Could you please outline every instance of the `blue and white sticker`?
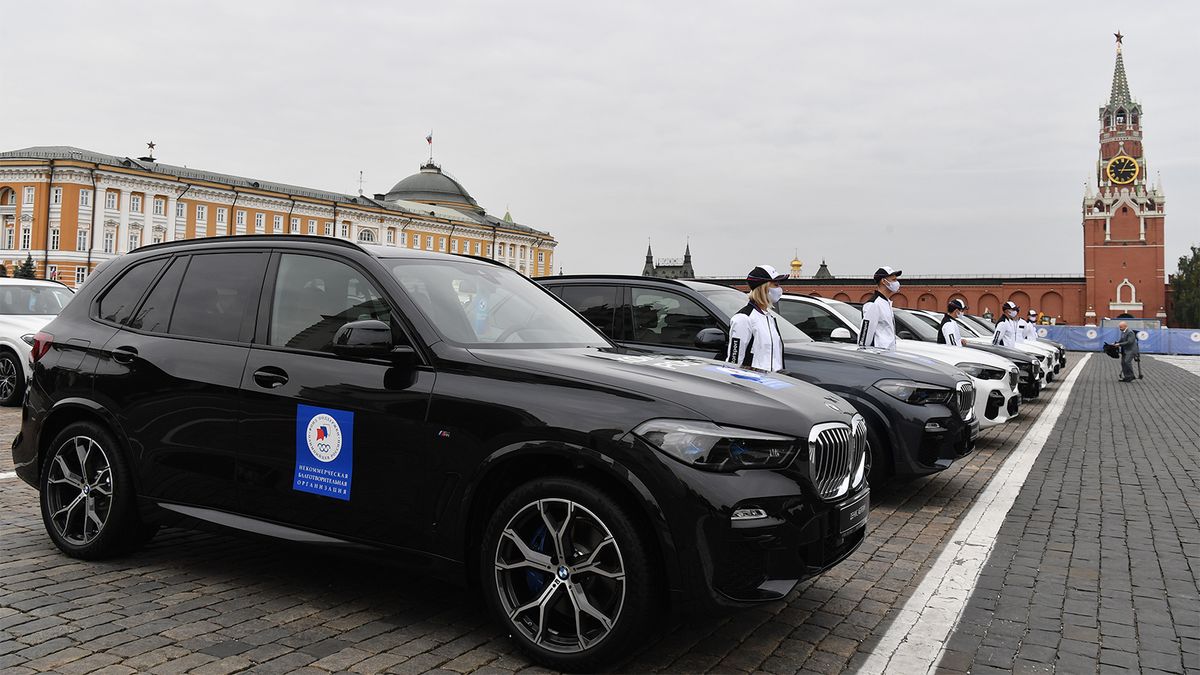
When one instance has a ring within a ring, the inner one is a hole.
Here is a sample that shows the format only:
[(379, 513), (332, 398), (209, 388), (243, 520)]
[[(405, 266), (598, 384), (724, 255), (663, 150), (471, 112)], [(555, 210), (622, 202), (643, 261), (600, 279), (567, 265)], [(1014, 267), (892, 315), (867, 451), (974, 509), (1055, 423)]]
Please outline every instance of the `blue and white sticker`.
[(303, 405), (297, 405), (297, 418), (296, 460), (293, 486), (294, 490), (350, 501), (353, 468), (353, 424), (354, 416), (353, 412)]
[(757, 372), (734, 367), (720, 366), (708, 366), (707, 370), (714, 372), (723, 373), (740, 380), (754, 382), (771, 389), (780, 389), (792, 387), (793, 383), (781, 379), (763, 375)]

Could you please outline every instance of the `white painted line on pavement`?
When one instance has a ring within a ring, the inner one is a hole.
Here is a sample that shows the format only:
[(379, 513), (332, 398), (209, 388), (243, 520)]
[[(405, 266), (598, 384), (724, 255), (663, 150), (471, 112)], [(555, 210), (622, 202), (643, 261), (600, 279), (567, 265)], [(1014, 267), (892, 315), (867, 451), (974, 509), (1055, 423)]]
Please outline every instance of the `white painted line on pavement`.
[(1091, 354), (1087, 354), (1079, 362), (1018, 445), (1004, 462), (950, 537), (949, 542), (858, 672), (863, 674), (900, 673), (932, 673), (941, 659), (946, 644), (967, 604), (981, 571), (993, 548), (997, 534), (1068, 399), (1078, 376), (1083, 370)]
[(16, 477), (16, 472), (0, 472), (0, 480), (12, 478)]

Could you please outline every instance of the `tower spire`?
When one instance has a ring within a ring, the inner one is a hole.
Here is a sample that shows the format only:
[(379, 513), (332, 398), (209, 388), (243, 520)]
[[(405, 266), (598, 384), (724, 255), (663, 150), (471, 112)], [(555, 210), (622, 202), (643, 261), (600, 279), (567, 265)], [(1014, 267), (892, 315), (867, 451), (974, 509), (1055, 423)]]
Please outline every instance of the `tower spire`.
[(1131, 98), (1123, 61), (1122, 44), (1123, 36), (1119, 31), (1113, 35), (1116, 37), (1116, 55), (1112, 85), (1109, 104), (1111, 106), (1115, 106), (1122, 103), (1127, 103), (1131, 102)]

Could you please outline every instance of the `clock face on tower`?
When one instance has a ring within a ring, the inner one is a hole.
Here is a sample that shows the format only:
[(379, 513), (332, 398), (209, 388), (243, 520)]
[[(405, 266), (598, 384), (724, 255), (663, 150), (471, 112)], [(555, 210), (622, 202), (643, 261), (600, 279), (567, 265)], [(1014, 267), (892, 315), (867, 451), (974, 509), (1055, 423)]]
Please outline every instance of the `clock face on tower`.
[(1109, 179), (1116, 184), (1123, 185), (1131, 183), (1137, 178), (1139, 171), (1139, 165), (1133, 158), (1126, 155), (1118, 155), (1110, 160), (1106, 169)]

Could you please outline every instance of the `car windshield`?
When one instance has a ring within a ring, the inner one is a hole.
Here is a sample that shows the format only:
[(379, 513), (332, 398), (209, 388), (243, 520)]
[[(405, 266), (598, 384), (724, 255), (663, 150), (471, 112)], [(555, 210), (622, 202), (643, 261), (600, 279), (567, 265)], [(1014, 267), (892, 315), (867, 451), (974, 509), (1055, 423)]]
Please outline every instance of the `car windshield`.
[[(733, 289), (702, 290), (702, 294), (716, 306), (724, 316), (725, 321), (744, 308), (749, 301), (746, 294)], [(772, 310), (771, 314), (776, 318), (781, 336), (785, 343), (813, 342), (812, 338)]]
[(502, 348), (612, 346), (599, 332), (535, 283), (506, 267), (467, 260), (390, 259), (385, 261), (410, 298), (446, 340), (471, 348)]
[(857, 308), (844, 302), (837, 300), (827, 300), (826, 304), (845, 318), (854, 326), (861, 326), (862, 320), (861, 311)]
[(987, 333), (992, 333), (996, 330), (996, 325), (988, 320), (982, 317), (970, 315), (965, 315), (965, 318), (984, 329)]
[(919, 318), (917, 314), (909, 310), (901, 309), (896, 309), (895, 314), (903, 320), (904, 327), (913, 332), (919, 340), (931, 342), (937, 340), (937, 330)]
[(963, 318), (954, 319), (969, 335), (973, 335), (979, 337), (990, 337), (985, 334), (980, 326)]
[(2, 285), (0, 289), (0, 314), (7, 315), (58, 315), (74, 295), (67, 288), (56, 286), (26, 285)]

